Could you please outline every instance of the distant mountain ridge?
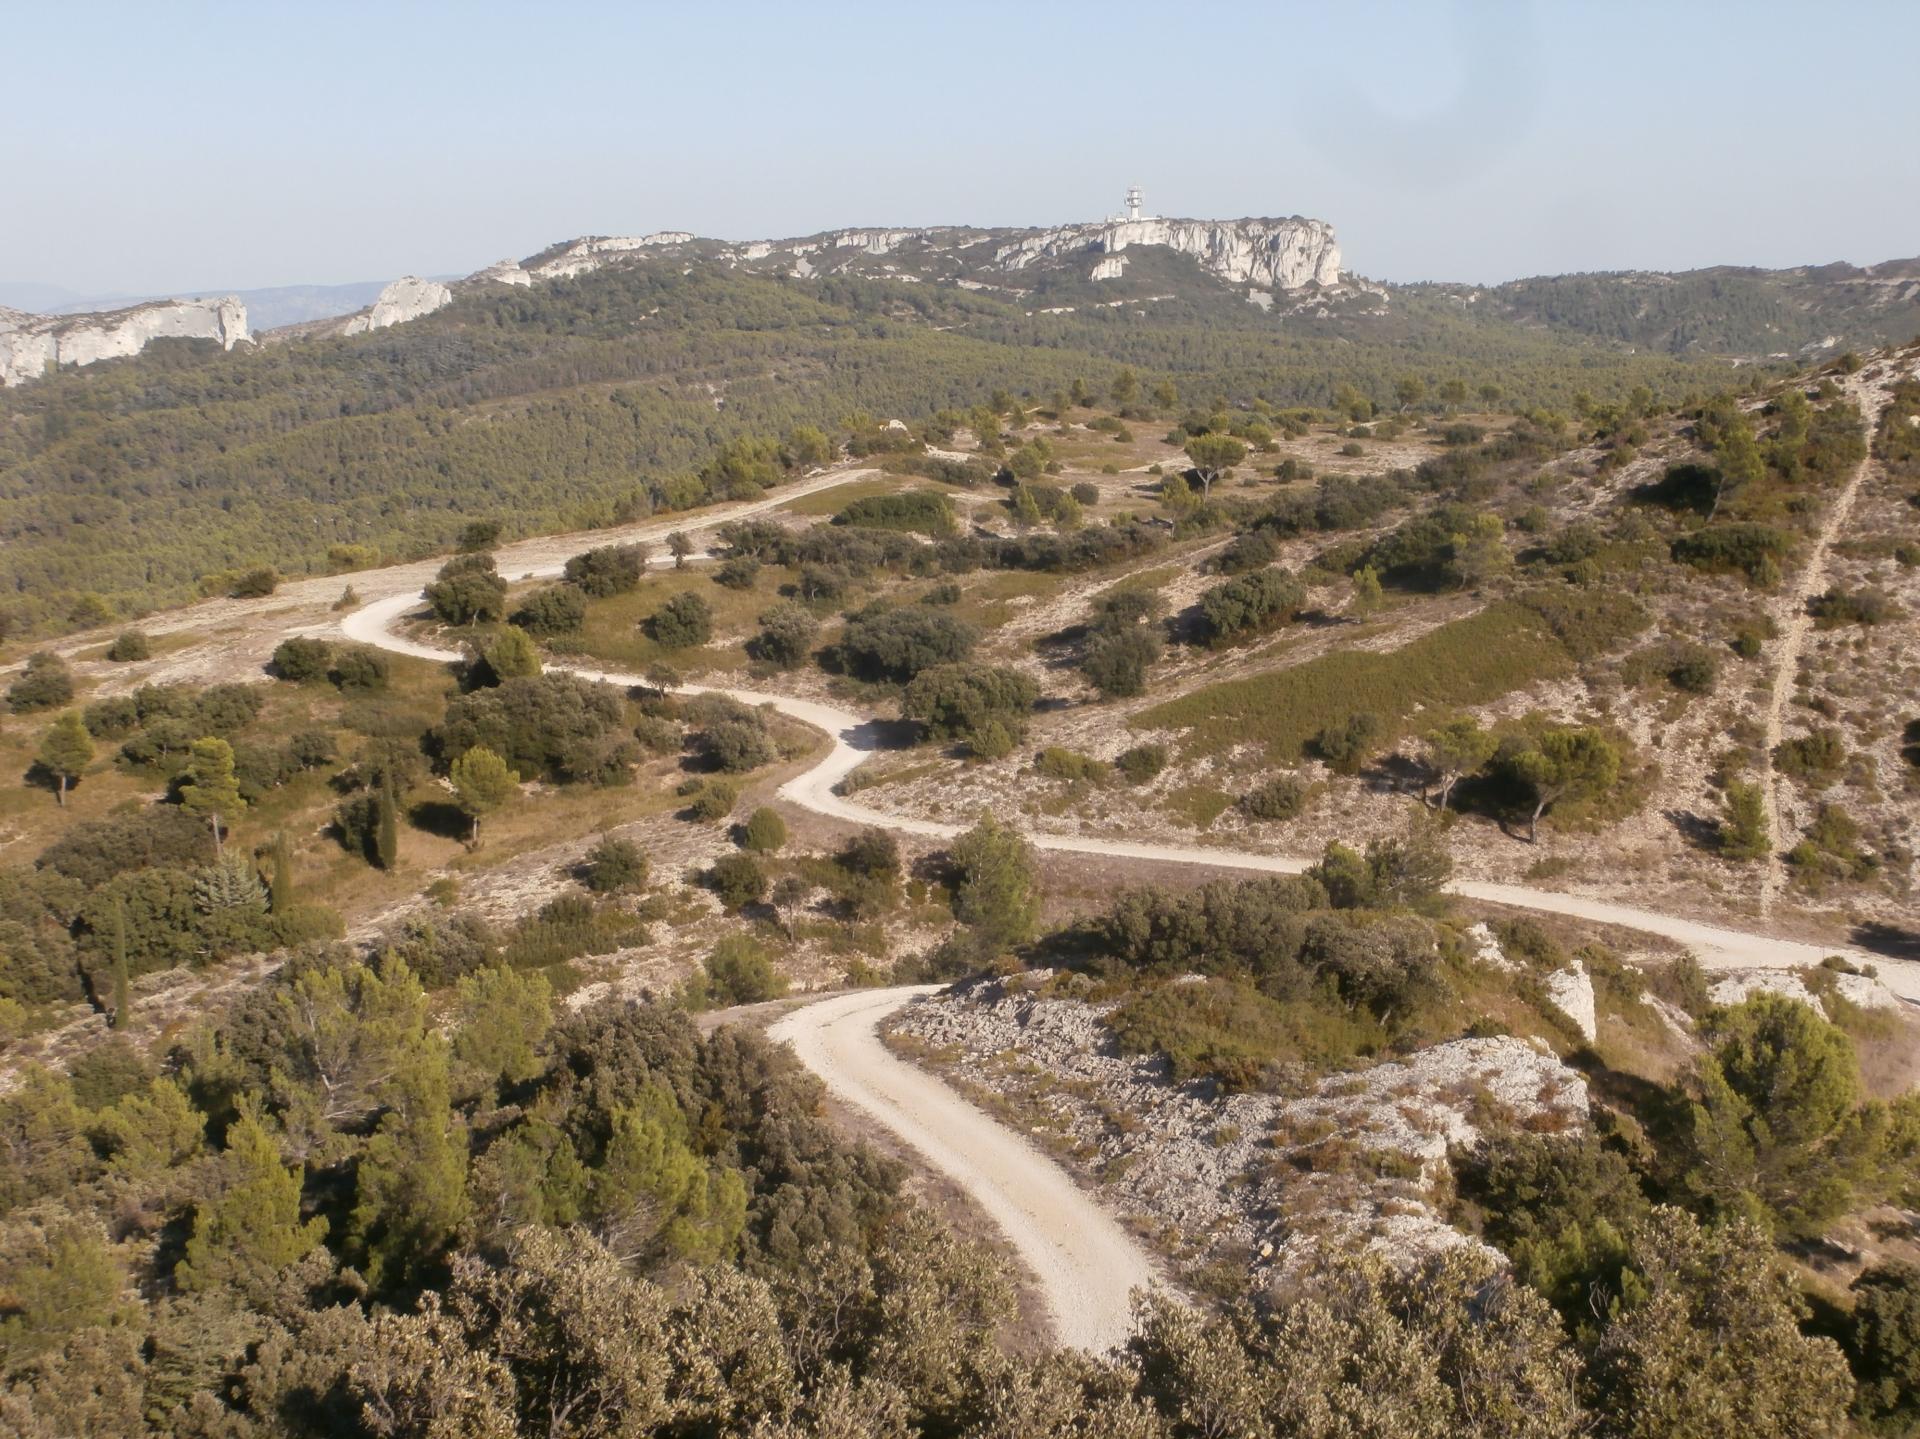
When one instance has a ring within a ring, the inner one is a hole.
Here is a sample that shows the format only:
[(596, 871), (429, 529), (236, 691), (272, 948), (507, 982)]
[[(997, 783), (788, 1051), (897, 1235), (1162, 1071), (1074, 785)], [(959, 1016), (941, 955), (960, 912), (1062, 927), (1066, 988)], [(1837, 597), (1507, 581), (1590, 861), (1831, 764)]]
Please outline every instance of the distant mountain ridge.
[[(523, 260), (504, 259), (461, 278), (404, 276), (387, 283), (279, 287), (183, 300), (84, 301), (50, 286), (0, 284), (0, 303), (20, 306), (0, 313), (0, 384), (35, 378), (50, 364), (79, 364), (138, 352), (140, 336), (279, 342), (363, 334), (420, 319), (467, 295), (578, 278), (609, 267), (664, 261), (808, 281), (837, 277), (949, 286), (996, 295), (1048, 315), (1127, 304), (1151, 304), (1204, 290), (1272, 312), (1278, 324), (1295, 317), (1377, 324), (1390, 310), (1437, 301), (1477, 321), (1576, 335), (1628, 350), (1740, 359), (1803, 359), (1827, 350), (1901, 342), (1920, 333), (1920, 258), (1861, 267), (1842, 263), (1774, 270), (1728, 266), (1682, 272), (1626, 271), (1531, 277), (1493, 286), (1375, 284), (1347, 273), (1332, 225), (1303, 217), (1196, 220), (1146, 216), (1131, 196), (1127, 215), (1052, 227), (856, 227), (785, 239), (733, 242), (669, 230), (634, 236), (586, 236), (557, 243)], [(36, 297), (46, 309), (22, 314)]]

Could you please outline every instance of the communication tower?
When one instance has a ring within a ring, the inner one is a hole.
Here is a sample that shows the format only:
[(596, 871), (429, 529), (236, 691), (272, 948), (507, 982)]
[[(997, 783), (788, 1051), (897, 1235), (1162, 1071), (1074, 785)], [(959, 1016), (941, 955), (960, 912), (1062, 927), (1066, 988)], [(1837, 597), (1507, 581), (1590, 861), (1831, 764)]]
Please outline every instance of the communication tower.
[(1135, 183), (1127, 189), (1125, 197), (1125, 217), (1129, 222), (1143, 219), (1142, 210), (1144, 198), (1142, 188)]

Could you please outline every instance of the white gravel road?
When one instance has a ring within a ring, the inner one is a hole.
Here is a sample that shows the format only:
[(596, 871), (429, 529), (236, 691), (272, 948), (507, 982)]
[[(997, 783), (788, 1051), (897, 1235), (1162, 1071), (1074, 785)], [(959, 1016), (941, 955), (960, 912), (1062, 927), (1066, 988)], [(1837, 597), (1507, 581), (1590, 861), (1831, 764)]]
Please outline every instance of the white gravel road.
[(942, 1081), (887, 1051), (876, 1030), (886, 1016), (940, 987), (922, 986), (865, 991), (829, 999), (792, 1011), (769, 1028), (770, 1037), (789, 1043), (800, 1060), (821, 1077), (836, 1096), (886, 1127), (921, 1155), (927, 1163), (959, 1184), (992, 1220), (1037, 1281), (1059, 1343), (1098, 1354), (1123, 1343), (1129, 1334), (1132, 1293), (1161, 1283), (1146, 1251), (1055, 1162), (1017, 1133), (966, 1101)]
[[(926, 990), (899, 987), (840, 997), (799, 1009), (771, 1028), (840, 1098), (872, 1116), (963, 1187), (992, 1218), (1036, 1277), (1063, 1344), (1099, 1352), (1127, 1337), (1132, 1290), (1156, 1282), (1152, 1267), (1139, 1246), (1053, 1162), (1020, 1136), (968, 1103), (941, 1081), (889, 1054), (874, 1033), (882, 1018)], [(1835, 953), (1876, 965), (1884, 984), (1908, 1002), (1920, 1002), (1920, 965), (1779, 936), (1733, 930), (1621, 903), (1508, 884), (1463, 882), (1452, 888), (1464, 897), (1638, 930), (1686, 945), (1709, 968), (1802, 967)], [(799, 807), (846, 821), (932, 838), (952, 838), (961, 827), (883, 812), (834, 793), (837, 784), (879, 747), (880, 725), (825, 703), (740, 689), (689, 686), (689, 692), (720, 692), (752, 705), (767, 704), (832, 736), (832, 748), (815, 766), (781, 786), (780, 795)], [(1035, 834), (1029, 840), (1041, 849), (1262, 873), (1298, 873), (1311, 860), (1219, 848), (1154, 844), (1088, 837)], [(392, 634), (392, 626), (422, 600), (418, 591), (386, 596), (345, 617), (340, 626), (350, 638), (394, 652), (448, 662), (458, 654)], [(792, 492), (775, 501), (735, 507), (698, 525), (681, 523), (689, 533), (791, 499)], [(587, 678), (624, 686), (644, 683), (637, 675), (552, 664)], [(819, 477), (810, 490), (858, 477)], [(558, 573), (559, 564), (545, 555), (539, 574)]]

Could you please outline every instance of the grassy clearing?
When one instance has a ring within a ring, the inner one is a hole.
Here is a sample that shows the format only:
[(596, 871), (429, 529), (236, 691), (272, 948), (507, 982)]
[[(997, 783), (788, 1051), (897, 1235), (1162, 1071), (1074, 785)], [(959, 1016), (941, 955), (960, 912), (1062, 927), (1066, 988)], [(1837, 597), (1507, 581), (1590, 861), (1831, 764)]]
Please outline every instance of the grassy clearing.
[[(684, 673), (742, 670), (749, 662), (742, 644), (756, 628), (758, 616), (781, 599), (780, 588), (797, 580), (797, 572), (769, 566), (759, 572), (751, 588), (736, 589), (716, 584), (707, 572), (699, 569), (651, 571), (631, 593), (589, 602), (583, 630), (550, 647), (556, 656), (568, 660), (590, 660), (637, 673), (662, 662)], [(712, 608), (715, 643), (695, 648), (670, 650), (655, 643), (641, 625), (670, 599), (685, 590), (699, 595)]]
[(778, 507), (782, 512), (805, 517), (825, 517), (835, 515), (848, 504), (859, 499), (894, 493), (913, 486), (924, 487), (929, 483), (921, 477), (909, 475), (882, 475), (870, 479), (834, 487), (798, 497)]
[(1294, 763), (1315, 734), (1358, 713), (1371, 712), (1385, 722), (1387, 738), (1398, 737), (1416, 713), (1486, 703), (1523, 686), (1571, 672), (1574, 659), (1534, 612), (1514, 602), (1500, 602), (1385, 653), (1337, 652), (1295, 666), (1208, 686), (1144, 711), (1129, 721), (1134, 728), (1185, 730), (1182, 751), (1187, 758), (1218, 753), (1248, 742), (1262, 743), (1276, 763)]

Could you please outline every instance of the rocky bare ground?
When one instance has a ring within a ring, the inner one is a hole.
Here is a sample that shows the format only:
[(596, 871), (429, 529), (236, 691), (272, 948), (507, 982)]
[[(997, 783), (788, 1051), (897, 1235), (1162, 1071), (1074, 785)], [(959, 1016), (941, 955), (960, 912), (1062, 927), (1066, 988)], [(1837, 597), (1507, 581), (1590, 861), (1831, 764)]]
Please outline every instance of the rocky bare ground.
[(1073, 980), (1035, 970), (1003, 980), (972, 982), (902, 1011), (888, 1026), (889, 1042), (1028, 1130), (1099, 1188), (1107, 1203), (1193, 1273), (1221, 1265), (1276, 1278), (1328, 1243), (1373, 1249), (1400, 1261), (1475, 1241), (1446, 1222), (1439, 1206), (1451, 1184), (1449, 1146), (1473, 1144), (1490, 1124), (1517, 1125), (1543, 1132), (1576, 1132), (1589, 1122), (1587, 1084), (1542, 1044), (1509, 1037), (1458, 1040), (1391, 1061), (1309, 1082), (1292, 1094), (1220, 1094), (1210, 1080), (1176, 1084), (1162, 1058), (1122, 1053), (1103, 1018), (1110, 1006), (1071, 997)]

